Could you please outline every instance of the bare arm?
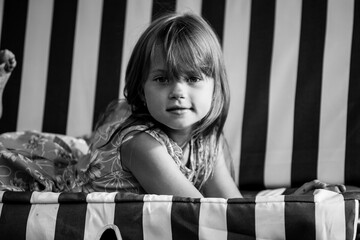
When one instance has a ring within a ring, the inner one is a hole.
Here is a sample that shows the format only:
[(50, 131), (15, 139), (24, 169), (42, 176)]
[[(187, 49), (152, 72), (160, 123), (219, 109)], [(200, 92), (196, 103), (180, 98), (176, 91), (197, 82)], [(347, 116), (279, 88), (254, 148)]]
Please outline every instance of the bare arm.
[(242, 198), (242, 196), (236, 185), (236, 184), (232, 178), (225, 161), (224, 154), (220, 152), (214, 168), (214, 173), (212, 177), (207, 181), (204, 187), (204, 193), (206, 197), (212, 197), (233, 198)]
[(123, 144), (121, 148), (121, 156), (124, 166), (133, 173), (133, 174), (147, 193), (152, 194), (174, 195), (178, 196), (199, 198), (203, 196), (182, 173), (174, 161), (163, 146), (152, 137), (145, 133), (139, 133), (130, 140)]

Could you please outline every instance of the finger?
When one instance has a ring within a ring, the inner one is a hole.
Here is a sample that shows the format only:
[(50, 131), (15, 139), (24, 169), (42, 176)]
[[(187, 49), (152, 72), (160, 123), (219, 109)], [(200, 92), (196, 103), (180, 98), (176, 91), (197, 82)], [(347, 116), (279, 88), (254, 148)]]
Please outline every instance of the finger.
[(303, 186), (306, 190), (307, 191), (308, 191), (321, 188), (324, 188), (328, 185), (325, 183), (321, 182), (321, 181), (316, 179), (316, 180), (311, 181), (304, 184)]
[(346, 191), (346, 187), (344, 185), (340, 185), (341, 184), (337, 185), (329, 185), (324, 189), (332, 191), (339, 193), (344, 193)]
[(320, 185), (320, 181), (318, 180), (315, 180), (308, 182), (304, 184), (300, 187), (294, 192), (295, 195), (299, 195), (306, 194), (313, 191), (313, 190), (317, 188), (314, 186)]
[(342, 193), (346, 192), (346, 188), (345, 185), (339, 184), (341, 185), (338, 185), (339, 188)]
[(300, 195), (308, 193), (310, 188), (306, 186), (304, 185), (306, 184), (303, 185), (297, 189), (294, 193), (296, 195)]
[(326, 190), (338, 193), (341, 193), (340, 189), (335, 185), (329, 185), (328, 187), (324, 188)]

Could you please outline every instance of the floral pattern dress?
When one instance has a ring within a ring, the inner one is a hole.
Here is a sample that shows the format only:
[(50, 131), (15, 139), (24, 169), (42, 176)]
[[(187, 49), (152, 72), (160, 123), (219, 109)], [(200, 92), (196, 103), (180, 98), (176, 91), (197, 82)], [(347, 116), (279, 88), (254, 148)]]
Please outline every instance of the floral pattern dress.
[(42, 133), (35, 131), (26, 131), (24, 132), (19, 132), (5, 133), (0, 136), (0, 190), (27, 191), (52, 191), (56, 192), (65, 191), (69, 191), (70, 182), (75, 176), (68, 176), (69, 173), (73, 173), (78, 159), (82, 158), (88, 151), (88, 146), (84, 140), (61, 135)]

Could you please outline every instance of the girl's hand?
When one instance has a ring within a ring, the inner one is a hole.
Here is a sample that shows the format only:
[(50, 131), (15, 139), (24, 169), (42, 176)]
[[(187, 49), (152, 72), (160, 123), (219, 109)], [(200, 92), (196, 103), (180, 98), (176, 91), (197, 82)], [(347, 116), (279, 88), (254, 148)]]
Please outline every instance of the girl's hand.
[(323, 189), (336, 192), (339, 193), (343, 193), (346, 191), (346, 187), (344, 185), (340, 184), (329, 184), (322, 182), (319, 180), (313, 180), (313, 181), (305, 183), (292, 194), (293, 195), (303, 195), (312, 194), (315, 189)]

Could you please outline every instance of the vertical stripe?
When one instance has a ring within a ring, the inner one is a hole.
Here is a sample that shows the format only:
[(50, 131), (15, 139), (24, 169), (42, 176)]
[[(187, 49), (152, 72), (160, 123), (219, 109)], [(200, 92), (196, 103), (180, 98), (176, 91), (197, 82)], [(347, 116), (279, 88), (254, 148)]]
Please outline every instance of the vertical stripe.
[(276, 13), (273, 54), (270, 81), (269, 116), (266, 151), (264, 175), (265, 187), (270, 188), (285, 186), (290, 186), (291, 180), (291, 164), (292, 144), (293, 134), (292, 136), (293, 124), (295, 91), (298, 55), (300, 32), (301, 8), (301, 1), (295, 1), (279, 0), (276, 5)]
[(351, 47), (353, 19), (353, 11), (354, 1), (349, 1), (342, 2), (335, 0), (328, 0), (328, 4), (327, 23), (324, 54), (322, 90), (321, 97), (321, 112), (319, 142), (318, 169), (318, 178), (329, 183), (344, 183), (346, 130), (347, 108), (349, 77), (349, 71)]
[(269, 196), (271, 197), (264, 196), (256, 198), (255, 213), (255, 222), (256, 238), (263, 239), (285, 239), (285, 223), (284, 208), (285, 210), (284, 195), (278, 196)]
[(143, 218), (143, 228), (144, 240), (172, 239), (171, 224), (171, 216), (172, 200), (172, 196), (160, 195), (144, 195)]
[(220, 42), (222, 45), (223, 37), (223, 33), (225, 14), (225, 0), (206, 0), (202, 6), (202, 15), (210, 24), (218, 36)]
[(3, 21), (4, 7), (4, 1), (6, 0), (0, 0), (0, 45), (1, 43), (1, 33)]
[(171, 212), (171, 217), (172, 239), (175, 240), (184, 240), (182, 239), (191, 240), (198, 240), (198, 228), (200, 209), (200, 199), (193, 199), (189, 201), (179, 198), (174, 197)]
[(202, 198), (201, 203), (199, 221), (199, 240), (223, 240), (227, 239), (227, 200), (220, 198)]
[(31, 195), (32, 197), (32, 192), (29, 191), (25, 192), (19, 192), (21, 193), (14, 191), (4, 191), (4, 192), (2, 195), (2, 202), (5, 203), (30, 203)]
[(30, 0), (27, 20), (24, 53), (22, 77), (20, 93), (19, 115), (17, 123), (17, 130), (20, 131), (31, 129), (41, 131), (45, 101), (46, 82), (48, 63), (51, 27), (54, 1), (52, 0)]
[(298, 196), (285, 195), (285, 229), (286, 239), (294, 239), (303, 240), (305, 235), (307, 240), (316, 240), (315, 223), (315, 211), (314, 196), (310, 195), (304, 196), (304, 200), (300, 200)]
[[(31, 208), (30, 202), (31, 194), (30, 192), (23, 193), (13, 192), (4, 192), (2, 199), (3, 204), (1, 212), (0, 221), (0, 236), (5, 236), (9, 239), (26, 239), (26, 229), (29, 212)], [(14, 213), (16, 213), (16, 217), (14, 217)]]
[(78, 1), (70, 0), (55, 0), (51, 36), (49, 61), (46, 92), (45, 105), (42, 131), (56, 133), (65, 133), (66, 131), (71, 78), (74, 38), (76, 21), (77, 5)]
[(48, 192), (33, 192), (31, 196), (30, 203), (35, 204), (43, 204), (58, 203), (58, 200), (60, 193)]
[[(31, 204), (12, 204), (3, 204), (0, 220), (0, 236), (5, 236), (9, 239), (26, 239), (26, 229), (28, 216), (31, 208)], [(16, 217), (14, 217), (14, 213), (16, 213)]]
[(232, 157), (234, 161), (235, 177), (237, 185), (239, 178), (240, 156), (241, 136), (242, 129), (244, 101), (245, 97), (247, 66), (250, 25), (251, 0), (242, 1), (234, 0), (228, 0), (226, 4), (226, 8), (223, 45), (224, 58), (227, 71), (231, 98), (228, 116), (224, 129), (225, 136), (229, 143)]
[(55, 240), (68, 239), (85, 239), (84, 234), (86, 214), (87, 204), (85, 203), (75, 203), (67, 202), (59, 205), (57, 216), (56, 226), (55, 231)]
[(199, 15), (201, 15), (202, 4), (202, 0), (177, 0), (176, 3), (176, 11), (179, 12), (190, 12)]
[(124, 35), (124, 42), (122, 51), (121, 70), (120, 84), (119, 95), (120, 98), (124, 98), (123, 90), (125, 85), (125, 75), (126, 69), (130, 56), (135, 44), (142, 33), (151, 21), (152, 1), (146, 0), (133, 0), (127, 2), (126, 11), (126, 15)]
[(291, 158), (292, 152), (294, 104), (299, 43), (300, 33), (301, 9), (301, 1), (295, 0), (278, 0), (276, 3), (276, 11), (273, 54), (270, 81), (269, 114), (265, 163), (264, 176), (264, 181), (267, 188), (290, 186), (291, 182)]
[(251, 240), (255, 239), (255, 203), (254, 198), (248, 198), (244, 199), (229, 199), (227, 209), (227, 218), (228, 240), (235, 240), (239, 239), (246, 240)]
[[(116, 197), (115, 215), (114, 220), (114, 224), (117, 225), (120, 230), (123, 239), (127, 239), (140, 240), (144, 239), (143, 236), (142, 213), (143, 211), (143, 196), (141, 195), (131, 194), (128, 196), (124, 194), (119, 193)], [(132, 226), (130, 227), (126, 226)]]
[(92, 129), (92, 121), (96, 81), (99, 47), (102, 6), (102, 1), (96, 0), (79, 0), (77, 15), (75, 38), (74, 49), (73, 66), (71, 78), (71, 83), (69, 105), (69, 111), (67, 123), (67, 129), (66, 133), (73, 136), (79, 136), (91, 133)]
[(317, 178), (317, 161), (319, 133), (320, 110), (321, 88), (322, 72), (326, 20), (327, 0), (321, 0), (319, 1), (303, 0), (301, 28), (299, 56), (296, 91), (294, 121), (294, 136), (293, 145), (292, 168), (291, 177), (292, 175), (292, 185), (297, 186), (311, 179)]
[(84, 233), (84, 239), (90, 239), (96, 237), (96, 239), (100, 238), (100, 237), (104, 230), (104, 226), (111, 225), (114, 223), (115, 206), (115, 202), (114, 200), (117, 193), (115, 192), (110, 193), (106, 193), (94, 192), (96, 193), (91, 193), (87, 195), (87, 200), (88, 204), (86, 214), (86, 219)]
[(164, 14), (171, 12), (175, 12), (176, 4), (176, 0), (153, 0), (152, 15), (152, 21)]
[(67, 193), (60, 194), (58, 198), (58, 202), (61, 203), (74, 203), (72, 202), (86, 203), (86, 197), (88, 194), (84, 192), (65, 192)]
[(316, 239), (346, 239), (346, 231), (345, 226), (346, 221), (345, 216), (345, 205), (344, 200), (342, 195), (340, 194), (325, 190), (316, 190), (314, 193), (314, 200), (316, 204), (315, 205), (316, 235)]
[(25, 33), (28, 5), (28, 0), (22, 0), (15, 1), (9, 0), (5, 0), (3, 11), (2, 27), (1, 31), (1, 42), (0, 49), (10, 49), (16, 56), (17, 62), (17, 66), (6, 86), (3, 96), (3, 114), (0, 120), (0, 133), (5, 132), (15, 131), (18, 115), (19, 98), (22, 70), (22, 63), (24, 47)]
[(356, 236), (358, 220), (358, 200), (346, 200), (345, 203), (345, 209), (346, 229), (346, 239), (353, 240), (355, 240)]
[(57, 212), (60, 204), (43, 204), (33, 203), (31, 207), (28, 218), (26, 234), (26, 239), (54, 239), (55, 233), (55, 229), (57, 218)]
[(360, 76), (360, 6), (360, 1), (356, 0), (355, 2), (353, 23), (352, 40), (351, 54), (350, 71), (349, 83), (347, 120), (346, 145), (345, 175), (345, 183), (351, 185), (359, 186), (360, 184), (359, 172), (358, 169), (360, 169), (360, 141), (359, 143), (360, 135), (360, 80), (359, 82)]
[(268, 117), (269, 82), (272, 53), (275, 10), (275, 1), (265, 1), (253, 0), (251, 8), (251, 17), (250, 34), (246, 89), (242, 135), (241, 150), (240, 175), (239, 184), (241, 188), (248, 187), (255, 189), (263, 188), (264, 180), (264, 166), (266, 146), (266, 138)]
[(127, 1), (125, 0), (117, 1), (119, 0), (106, 0), (103, 5), (101, 33), (99, 56), (95, 98), (95, 106), (93, 120), (93, 126), (94, 126), (100, 115), (111, 101), (118, 98), (120, 83), (121, 61), (122, 55), (125, 14)]
[(0, 217), (1, 219), (2, 209), (2, 208), (4, 204), (2, 202), (3, 195), (5, 192), (4, 191), (0, 191)]
[(302, 10), (302, 16), (300, 42), (299, 58), (296, 91), (294, 121), (294, 134), (292, 164), (292, 186), (299, 185), (308, 180), (317, 178), (317, 164), (318, 146), (319, 132), (320, 110), (321, 87), (324, 44), (326, 20), (327, 0), (318, 1), (304, 0)]
[(357, 236), (357, 232), (359, 228), (358, 227), (359, 211), (359, 201), (357, 200), (353, 201), (355, 202), (354, 215), (353, 227), (354, 231), (353, 232), (353, 236), (352, 240), (356, 240), (355, 239)]
[[(82, 193), (63, 193), (59, 195), (58, 201), (60, 205), (59, 206), (55, 231), (55, 239), (84, 239), (85, 218), (86, 214), (87, 205), (86, 200), (86, 195), (88, 194)], [(67, 226), (73, 226), (70, 228)]]
[(111, 193), (105, 192), (93, 192), (88, 194), (87, 194), (86, 198), (86, 202), (91, 203), (113, 203), (115, 202), (115, 198), (117, 193), (115, 192), (109, 192)]

